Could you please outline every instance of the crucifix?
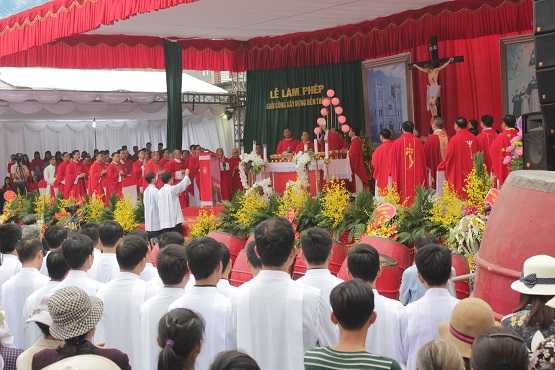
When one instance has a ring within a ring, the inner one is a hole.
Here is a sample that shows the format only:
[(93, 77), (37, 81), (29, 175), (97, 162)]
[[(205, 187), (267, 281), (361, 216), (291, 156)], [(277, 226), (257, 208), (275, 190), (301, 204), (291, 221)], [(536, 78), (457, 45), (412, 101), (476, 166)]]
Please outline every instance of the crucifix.
[(439, 83), (439, 72), (444, 69), (450, 64), (459, 63), (464, 61), (464, 56), (459, 56), (444, 58), (439, 58), (439, 50), (437, 36), (432, 36), (430, 40), (429, 47), (430, 60), (410, 64), (408, 68), (414, 68), (421, 72), (426, 73), (428, 78), (427, 93), (427, 109), (431, 114), (432, 118), (439, 117), (441, 116), (441, 108), (440, 103), (441, 91), (441, 87)]

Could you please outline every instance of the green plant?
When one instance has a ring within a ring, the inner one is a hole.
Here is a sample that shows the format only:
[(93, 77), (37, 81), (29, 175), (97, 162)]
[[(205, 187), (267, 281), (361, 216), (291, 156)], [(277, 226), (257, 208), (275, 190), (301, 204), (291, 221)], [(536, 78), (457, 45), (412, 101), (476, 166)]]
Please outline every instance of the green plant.
[(430, 218), (432, 213), (433, 205), (433, 198), (434, 194), (433, 190), (421, 187), (417, 187), (416, 194), (414, 202), (410, 208), (403, 208), (399, 211), (398, 232), (398, 242), (408, 245), (413, 244), (415, 239), (421, 235), (429, 233), (438, 237), (441, 231), (431, 223)]
[(317, 226), (321, 222), (320, 209), (320, 205), (319, 198), (315, 198), (309, 197), (306, 202), (302, 211), (297, 217), (297, 231), (301, 232), (305, 230)]
[(138, 224), (144, 224), (145, 220), (144, 219), (144, 205), (143, 198), (142, 196), (137, 199), (137, 202), (134, 209), (134, 211), (135, 219)]
[(354, 201), (348, 209), (342, 221), (338, 227), (336, 232), (337, 236), (341, 236), (344, 232), (348, 232), (348, 238), (349, 242), (360, 239), (361, 235), (366, 231), (368, 223), (371, 217), (375, 207), (373, 196), (371, 192), (360, 192), (356, 197)]
[(221, 219), (220, 230), (227, 233), (240, 237), (246, 236), (236, 220), (235, 215), (237, 211), (241, 206), (241, 202), (244, 192), (237, 192), (233, 197), (231, 201), (223, 203), (224, 209), (220, 217)]

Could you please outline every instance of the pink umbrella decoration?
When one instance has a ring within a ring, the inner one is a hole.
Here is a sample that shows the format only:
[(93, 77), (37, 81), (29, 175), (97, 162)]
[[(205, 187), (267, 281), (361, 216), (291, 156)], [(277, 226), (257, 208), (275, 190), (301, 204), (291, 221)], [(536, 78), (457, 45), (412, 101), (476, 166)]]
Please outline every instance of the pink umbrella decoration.
[(330, 98), (334, 97), (335, 95), (335, 91), (332, 89), (328, 89), (326, 95)]
[(343, 112), (343, 108), (340, 106), (336, 106), (334, 109), (336, 114), (339, 115), (341, 115)]

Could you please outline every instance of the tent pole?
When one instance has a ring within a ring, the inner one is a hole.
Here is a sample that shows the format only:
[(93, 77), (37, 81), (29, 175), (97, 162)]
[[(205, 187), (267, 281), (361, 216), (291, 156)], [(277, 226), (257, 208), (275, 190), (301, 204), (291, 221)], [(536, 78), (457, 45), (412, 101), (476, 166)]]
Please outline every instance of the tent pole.
[(166, 73), (167, 95), (167, 129), (166, 146), (169, 150), (182, 149), (182, 134), (183, 130), (182, 109), (182, 99), (181, 95), (182, 89), (182, 75), (183, 71), (182, 64), (182, 46), (176, 42), (166, 40), (164, 46), (164, 50)]

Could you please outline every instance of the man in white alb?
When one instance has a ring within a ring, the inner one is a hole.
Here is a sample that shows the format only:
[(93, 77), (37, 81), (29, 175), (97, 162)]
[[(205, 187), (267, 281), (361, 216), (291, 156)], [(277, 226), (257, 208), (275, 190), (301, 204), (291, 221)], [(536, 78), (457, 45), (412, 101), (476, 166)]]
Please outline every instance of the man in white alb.
[[(44, 234), (44, 240), (48, 249), (45, 257), (47, 257), (51, 252), (60, 248), (63, 242), (68, 236), (68, 231), (65, 227), (58, 225), (52, 225), (47, 228)], [(45, 258), (39, 272), (46, 276), (50, 276), (47, 269), (46, 258)]]
[(16, 250), (16, 245), (22, 236), (21, 228), (15, 224), (5, 224), (0, 226), (0, 288), (3, 283), (20, 271), (22, 266), (17, 256)]
[(160, 232), (160, 218), (158, 205), (159, 201), (159, 191), (155, 184), (156, 180), (156, 174), (152, 173), (147, 173), (144, 178), (148, 184), (144, 192), (143, 197), (145, 229), (148, 234), (150, 240), (151, 239), (159, 236)]
[(179, 194), (185, 191), (191, 183), (189, 176), (189, 169), (186, 168), (184, 178), (176, 185), (170, 185), (171, 175), (169, 172), (165, 172), (160, 175), (160, 178), (163, 184), (164, 184), (158, 193), (158, 205), (160, 225), (160, 229), (163, 231), (176, 231), (182, 233), (183, 215), (179, 200)]
[(50, 195), (52, 196), (56, 195), (53, 190), (54, 190), (55, 175), (56, 169), (56, 161), (55, 157), (53, 157), (49, 160), (49, 164), (44, 168), (43, 172), (43, 176), (47, 186), (46, 189), (46, 195)]
[(222, 276), (217, 284), (217, 289), (224, 295), (230, 299), (232, 299), (234, 293), (237, 288), (231, 285), (229, 281), (229, 277), (231, 272), (232, 264), (231, 262), (229, 249), (222, 244), (221, 243), (222, 255)]
[(330, 338), (322, 328), (328, 325), (331, 313), (328, 305), (321, 296), (319, 290), (293, 281), (289, 274), (290, 268), (296, 257), (294, 246), (295, 238), (292, 226), (285, 218), (271, 218), (258, 225), (255, 231), (256, 249), (263, 266), (258, 275), (238, 288), (233, 300), (237, 323), (237, 346), (254, 358), (263, 370), (304, 370), (303, 353), (318, 343), (323, 346), (332, 344), (333, 338)]
[(116, 256), (116, 248), (123, 236), (123, 228), (117, 223), (113, 221), (108, 221), (101, 224), (99, 228), (99, 237), (102, 253), (97, 258), (93, 266), (89, 271), (89, 276), (99, 282), (103, 283), (107, 283), (113, 279), (120, 271)]

